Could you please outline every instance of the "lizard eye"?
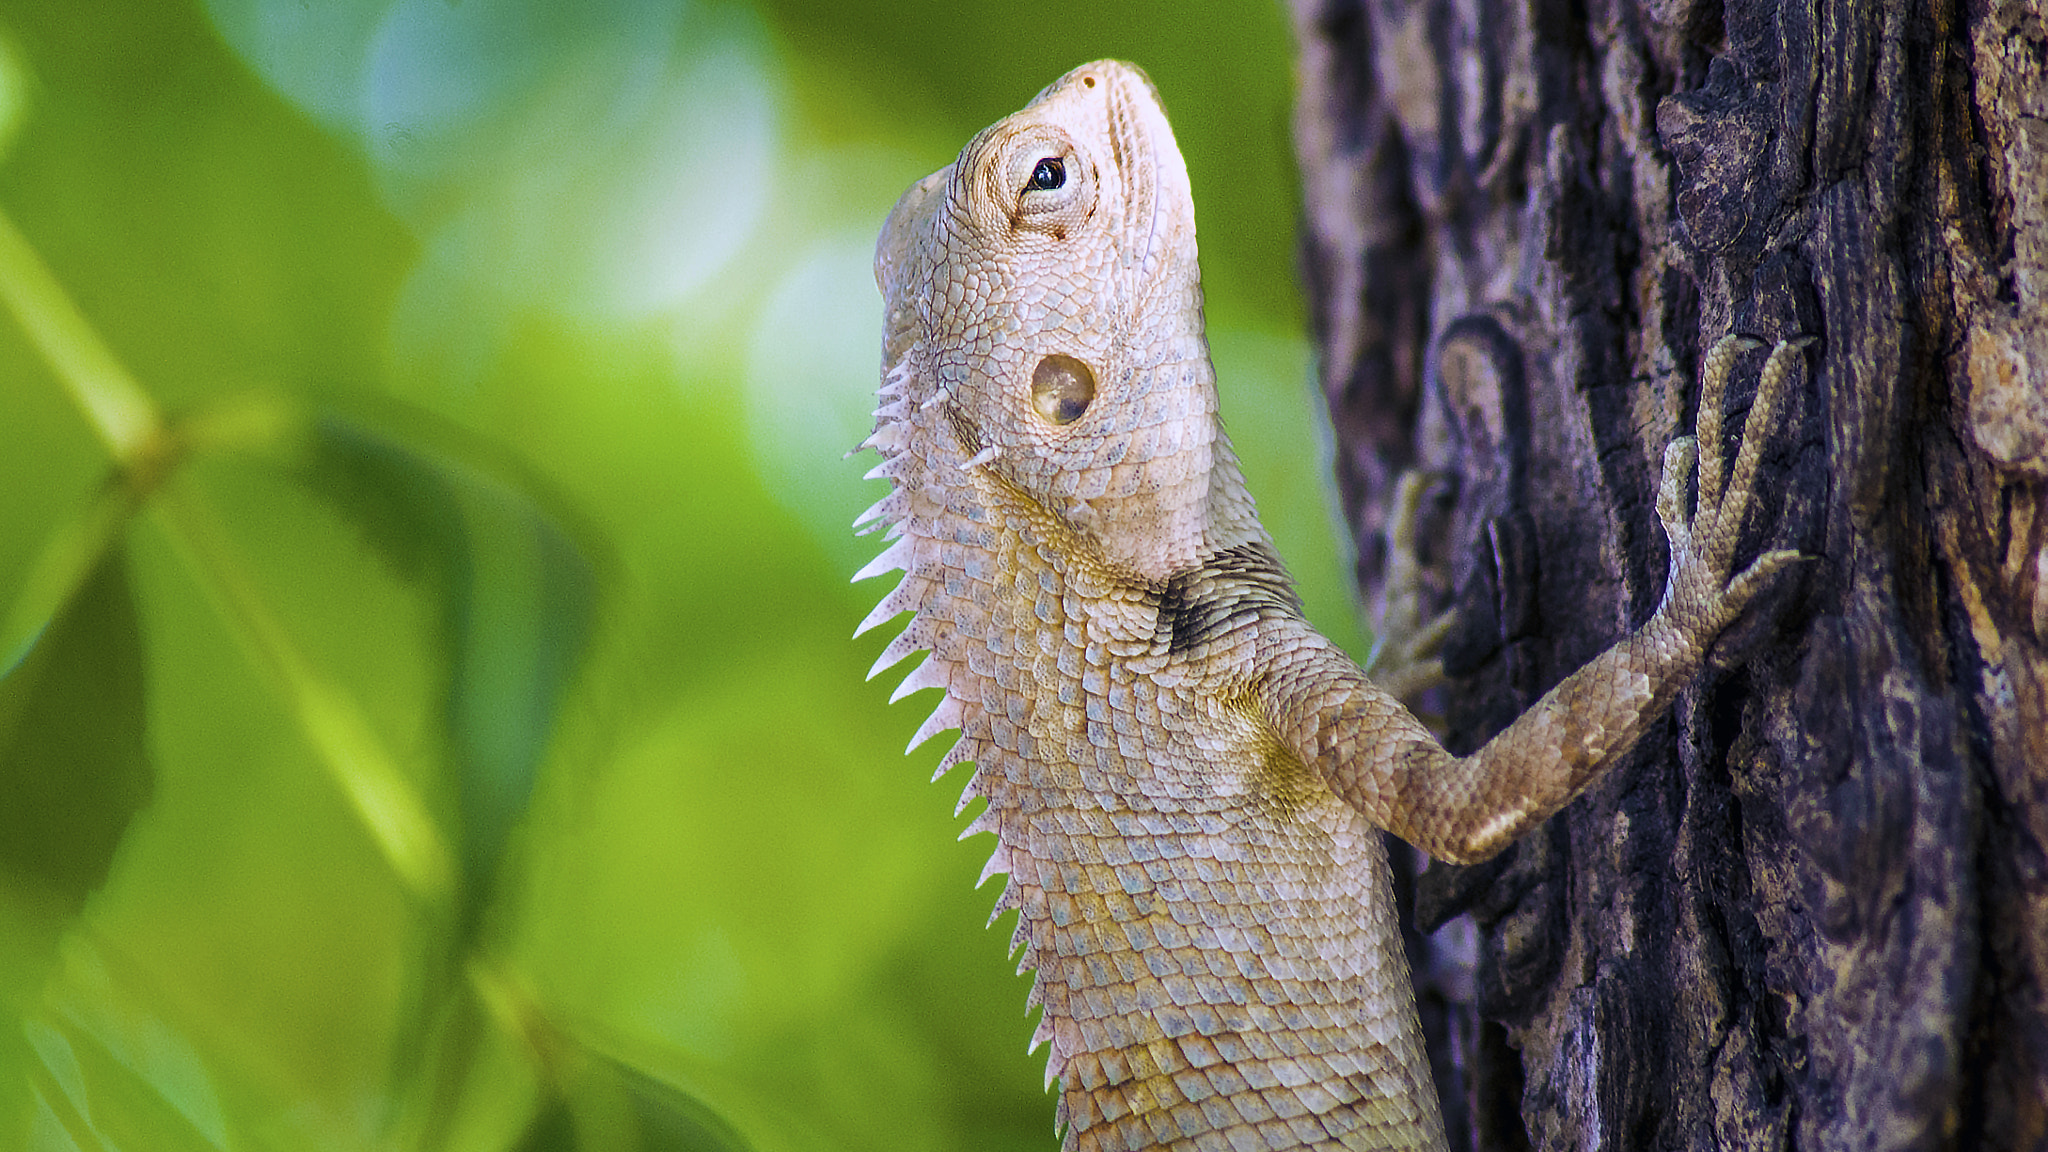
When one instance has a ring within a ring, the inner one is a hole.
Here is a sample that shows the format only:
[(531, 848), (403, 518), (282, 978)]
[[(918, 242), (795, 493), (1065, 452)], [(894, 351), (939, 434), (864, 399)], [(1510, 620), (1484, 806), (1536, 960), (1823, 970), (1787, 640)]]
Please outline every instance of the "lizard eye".
[(1012, 233), (1032, 231), (1065, 242), (1088, 218), (1094, 206), (1095, 182), (1087, 153), (1061, 131), (1046, 125), (1033, 125), (1012, 138), (997, 141), (998, 149), (983, 170), (979, 191), (985, 198), (984, 218)]
[(1052, 354), (1043, 358), (1034, 370), (1032, 382), (1033, 404), (1039, 415), (1050, 423), (1063, 426), (1073, 423), (1083, 415), (1095, 396), (1096, 386), (1092, 370), (1084, 363), (1072, 357), (1061, 354)]

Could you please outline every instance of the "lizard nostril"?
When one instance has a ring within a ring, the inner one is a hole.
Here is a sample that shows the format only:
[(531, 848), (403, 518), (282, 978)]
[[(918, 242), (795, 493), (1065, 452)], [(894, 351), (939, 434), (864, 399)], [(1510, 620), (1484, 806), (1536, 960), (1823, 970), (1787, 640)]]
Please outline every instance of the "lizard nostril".
[(1085, 412), (1095, 396), (1096, 386), (1093, 371), (1084, 363), (1063, 353), (1045, 356), (1038, 364), (1032, 377), (1033, 405), (1039, 415), (1054, 425), (1070, 425)]

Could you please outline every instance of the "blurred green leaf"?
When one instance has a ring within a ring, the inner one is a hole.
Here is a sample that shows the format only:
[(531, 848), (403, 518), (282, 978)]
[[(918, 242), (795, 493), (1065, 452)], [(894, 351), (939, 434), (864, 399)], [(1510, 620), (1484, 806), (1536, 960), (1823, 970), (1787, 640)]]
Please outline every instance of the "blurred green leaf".
[(14, 1017), (0, 1011), (0, 1145), (14, 1147), (26, 1144), (30, 1112), (37, 1099), (37, 1093), (28, 1070), (37, 1064), (38, 1059)]
[(559, 704), (589, 632), (597, 597), (593, 563), (562, 521), (537, 498), (444, 449), (397, 439), (337, 415), (318, 420), (307, 482), (360, 524), (370, 542), (404, 574), (439, 585), (449, 672), (445, 713), (462, 823), (462, 862), (472, 904), (489, 891), (511, 831), (527, 807)]
[(730, 1123), (699, 1099), (628, 1066), (594, 1054), (582, 1055), (570, 1099), (552, 1098), (542, 1107), (517, 1147), (517, 1152), (752, 1152), (752, 1147)]
[(632, 1068), (607, 1062), (606, 1066), (628, 1094), (642, 1152), (749, 1152), (750, 1145), (732, 1126), (700, 1100)]
[(166, 1006), (132, 959), (110, 950), (93, 923), (66, 934), (59, 967), (43, 989), (40, 1006), (18, 1032), (28, 1059), (46, 1075), (61, 1066), (70, 1069), (69, 1079), (60, 1078), (71, 1101), (96, 1120), (111, 1139), (117, 1120), (102, 1114), (116, 1107), (140, 1123), (167, 1134), (164, 1138), (119, 1143), (121, 1147), (176, 1147), (195, 1142), (211, 1147), (231, 1144), (216, 1067), (203, 1057), (191, 1037), (192, 1020), (176, 1019), (177, 1009)]
[(26, 116), (29, 100), (30, 77), (26, 62), (13, 40), (5, 35), (0, 35), (0, 160), (4, 158)]
[(575, 1152), (578, 1148), (575, 1121), (567, 1105), (557, 1098), (550, 1098), (535, 1116), (531, 1124), (515, 1147), (513, 1152)]
[(57, 614), (96, 573), (112, 543), (128, 525), (141, 504), (134, 489), (125, 483), (104, 483), (83, 513), (66, 520), (43, 546), (0, 626), (0, 677), (9, 676), (30, 653)]
[(89, 1032), (61, 1020), (35, 1020), (27, 1025), (28, 1041), (41, 1061), (30, 1078), (37, 1104), (46, 1109), (80, 1150), (145, 1149), (151, 1152), (208, 1152), (224, 1146), (204, 1134), (147, 1076), (127, 1064)]
[(148, 801), (153, 786), (145, 742), (145, 701), (142, 644), (123, 553), (117, 549), (106, 553), (26, 656), (0, 683), (0, 879), (25, 898), (64, 914), (74, 913), (104, 880), (116, 849), (134, 814)]

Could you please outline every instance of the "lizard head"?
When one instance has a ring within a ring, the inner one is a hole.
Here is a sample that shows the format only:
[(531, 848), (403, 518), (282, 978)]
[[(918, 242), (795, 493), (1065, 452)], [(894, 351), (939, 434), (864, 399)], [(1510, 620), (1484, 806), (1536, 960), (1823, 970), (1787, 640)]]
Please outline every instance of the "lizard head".
[(876, 268), (886, 307), (885, 364), (898, 382), (902, 416), (927, 426), (899, 442), (931, 457), (917, 473), (934, 483), (967, 483), (963, 469), (983, 468), (1066, 525), (1108, 569), (1151, 583), (1197, 563), (1208, 546), (1212, 468), (1227, 453), (1217, 421), (1214, 377), (1203, 332), (1193, 210), (1185, 165), (1152, 82), (1133, 65), (1101, 60), (1076, 69), (1046, 88), (1027, 107), (978, 134), (949, 166), (913, 186), (895, 206), (878, 246)]

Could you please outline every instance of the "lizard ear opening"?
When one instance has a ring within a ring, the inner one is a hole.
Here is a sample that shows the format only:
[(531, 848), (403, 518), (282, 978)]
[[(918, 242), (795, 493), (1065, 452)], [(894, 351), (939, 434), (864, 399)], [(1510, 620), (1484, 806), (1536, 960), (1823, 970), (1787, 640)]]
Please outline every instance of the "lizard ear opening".
[(1062, 426), (1073, 423), (1085, 413), (1096, 393), (1095, 377), (1091, 369), (1079, 359), (1062, 354), (1052, 354), (1041, 359), (1033, 373), (1032, 385), (1034, 410), (1049, 423)]

